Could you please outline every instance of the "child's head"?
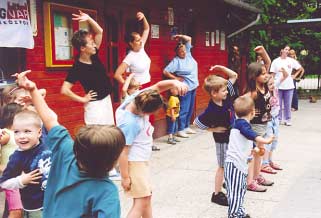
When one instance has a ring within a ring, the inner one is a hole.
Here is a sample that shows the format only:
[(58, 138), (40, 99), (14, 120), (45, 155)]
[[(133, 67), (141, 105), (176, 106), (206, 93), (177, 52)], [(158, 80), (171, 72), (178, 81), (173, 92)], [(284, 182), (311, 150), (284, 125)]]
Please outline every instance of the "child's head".
[(273, 76), (270, 76), (267, 84), (269, 91), (273, 91), (275, 89), (274, 78)]
[(76, 135), (73, 149), (75, 154), (76, 159), (80, 168), (88, 173), (89, 176), (97, 178), (105, 177), (108, 173), (114, 166), (117, 160), (125, 145), (125, 139), (123, 134), (120, 129), (114, 126), (100, 125), (89, 125), (81, 128)]
[(294, 58), (292, 59), (297, 59), (296, 53), (294, 49), (291, 49), (289, 52), (289, 57)]
[(158, 92), (158, 91), (151, 89), (147, 89), (135, 97), (135, 105), (139, 113), (150, 114), (155, 112), (160, 108), (161, 108), (163, 104), (163, 100), (161, 96)]
[(266, 69), (263, 64), (255, 62), (253, 62), (248, 66), (247, 73), (247, 85), (249, 90), (252, 91), (256, 90), (257, 83), (258, 84), (263, 84), (267, 83), (268, 79), (268, 75)]
[(254, 117), (255, 113), (255, 107), (253, 99), (250, 96), (244, 95), (239, 97), (234, 101), (234, 105), (233, 103), (235, 114), (240, 118), (248, 117), (251, 119)]
[(203, 88), (204, 86), (205, 91), (206, 91), (209, 93), (211, 97), (218, 98), (216, 99), (221, 100), (226, 99), (227, 93), (227, 80), (219, 76), (214, 75), (210, 75), (205, 78)]
[(41, 136), (42, 132), (41, 130), (42, 124), (42, 122), (39, 116), (36, 112), (27, 110), (22, 110), (22, 111), (16, 114), (13, 120), (12, 131), (13, 129), (16, 143), (21, 150), (29, 150), (39, 144), (39, 140)]
[(16, 103), (10, 103), (6, 105), (2, 108), (1, 119), (1, 128), (8, 128), (10, 129), (13, 123), (14, 116), (18, 113), (22, 111), (22, 106)]
[(139, 90), (140, 86), (140, 83), (136, 80), (134, 79), (136, 78), (131, 78), (127, 91), (128, 94), (130, 95), (134, 93), (138, 90)]
[(9, 141), (10, 140), (10, 136), (8, 132), (3, 129), (0, 129), (0, 146), (6, 145)]

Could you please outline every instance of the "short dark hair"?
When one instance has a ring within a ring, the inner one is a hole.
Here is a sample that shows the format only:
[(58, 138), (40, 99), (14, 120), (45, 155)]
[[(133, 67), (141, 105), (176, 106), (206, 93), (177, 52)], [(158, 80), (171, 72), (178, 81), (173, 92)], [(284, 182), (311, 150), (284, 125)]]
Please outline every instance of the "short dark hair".
[(88, 125), (80, 128), (75, 138), (74, 145), (73, 149), (75, 154), (76, 159), (80, 167), (91, 177), (97, 178), (101, 178), (107, 176), (109, 171), (113, 168), (123, 149), (125, 145), (125, 138), (122, 132), (118, 127), (107, 125)]
[(82, 46), (86, 46), (87, 42), (86, 38), (89, 34), (90, 33), (86, 30), (81, 29), (77, 31), (73, 34), (73, 36), (71, 40), (73, 47), (79, 51)]

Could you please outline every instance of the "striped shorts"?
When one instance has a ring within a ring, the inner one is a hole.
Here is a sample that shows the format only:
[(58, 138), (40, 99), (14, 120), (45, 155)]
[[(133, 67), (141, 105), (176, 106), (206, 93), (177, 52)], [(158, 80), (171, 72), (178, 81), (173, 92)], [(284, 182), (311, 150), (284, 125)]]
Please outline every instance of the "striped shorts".
[(216, 153), (218, 164), (218, 166), (223, 168), (224, 167), (224, 163), (226, 158), (226, 154), (228, 147), (228, 143), (215, 143), (216, 145)]

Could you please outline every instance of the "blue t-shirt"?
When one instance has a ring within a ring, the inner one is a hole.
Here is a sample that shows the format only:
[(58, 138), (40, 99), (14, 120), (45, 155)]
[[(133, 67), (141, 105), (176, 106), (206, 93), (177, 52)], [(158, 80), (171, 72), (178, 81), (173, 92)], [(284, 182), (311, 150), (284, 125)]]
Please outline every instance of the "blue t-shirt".
[(64, 217), (73, 218), (85, 217), (92, 218), (120, 218), (120, 206), (118, 190), (115, 184), (107, 177), (99, 179), (97, 178), (88, 177), (85, 172), (79, 171), (73, 150), (73, 145), (74, 143), (66, 129), (62, 126), (59, 125), (52, 128), (49, 132), (47, 138), (47, 143), (49, 144), (52, 151), (52, 165), (50, 174), (48, 180), (48, 185), (45, 193), (44, 204), (43, 217), (48, 218), (60, 218)]
[(233, 89), (233, 85), (229, 80), (227, 88), (228, 90), (228, 95), (226, 99), (222, 101), (222, 106), (215, 104), (211, 99), (206, 110), (195, 119), (194, 123), (201, 129), (213, 128), (218, 127), (224, 127), (228, 130), (223, 133), (217, 133), (213, 132), (213, 136), (215, 140), (216, 143), (228, 143), (229, 141), (230, 130), (235, 118), (232, 99), (235, 94), (234, 87)]
[(28, 173), (39, 168), (42, 173), (42, 178), (38, 180), (39, 184), (29, 184), (24, 188), (20, 190), (22, 203), (24, 209), (28, 211), (41, 209), (43, 206), (44, 192), (46, 188), (49, 173), (51, 164), (51, 152), (46, 145), (40, 142), (40, 144), (33, 148), (25, 151), (17, 150), (10, 156), (9, 161), (6, 168), (3, 173), (2, 177), (0, 179), (0, 183), (12, 178), (19, 176), (23, 172)]
[(183, 83), (187, 84), (188, 88), (189, 86), (189, 91), (193, 90), (197, 88), (199, 84), (198, 77), (198, 65), (194, 58), (192, 57), (191, 52), (191, 45), (189, 41), (187, 44), (186, 42), (186, 54), (185, 58), (181, 58), (177, 56), (166, 66), (164, 70), (167, 72), (173, 73), (177, 76), (183, 77), (184, 79)]

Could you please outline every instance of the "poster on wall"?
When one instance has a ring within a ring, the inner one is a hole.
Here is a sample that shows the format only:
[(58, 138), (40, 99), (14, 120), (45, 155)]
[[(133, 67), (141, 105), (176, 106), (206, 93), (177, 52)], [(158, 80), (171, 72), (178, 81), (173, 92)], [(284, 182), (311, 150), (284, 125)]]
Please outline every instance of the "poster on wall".
[(174, 12), (173, 8), (169, 7), (168, 8), (168, 25), (174, 25)]
[(159, 25), (151, 24), (151, 38), (154, 38), (159, 39)]
[(34, 48), (34, 42), (31, 24), (30, 23), (28, 7), (27, 0), (1, 0), (0, 3), (0, 47), (18, 47), (31, 49)]
[(225, 50), (225, 32), (221, 31), (221, 34), (220, 39), (221, 37), (220, 48), (221, 50)]
[(213, 32), (211, 32), (211, 46), (215, 46), (215, 33)]
[(210, 33), (208, 32), (206, 32), (205, 42), (205, 46), (208, 46), (206, 47), (210, 46), (210, 40), (209, 42), (210, 38)]

